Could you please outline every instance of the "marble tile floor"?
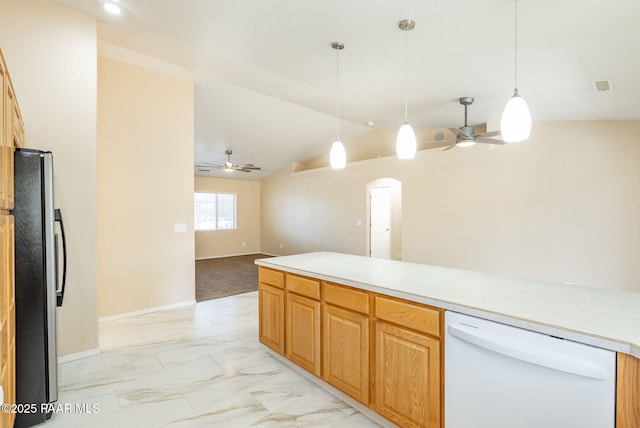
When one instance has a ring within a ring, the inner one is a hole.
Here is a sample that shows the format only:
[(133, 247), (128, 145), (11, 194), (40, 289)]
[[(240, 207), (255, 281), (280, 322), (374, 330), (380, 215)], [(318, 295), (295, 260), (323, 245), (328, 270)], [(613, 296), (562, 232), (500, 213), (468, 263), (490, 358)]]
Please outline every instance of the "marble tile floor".
[(58, 410), (49, 421), (38, 426), (42, 428), (105, 427), (265, 427), (372, 427), (379, 426), (352, 407), (331, 395), (269, 354), (258, 341), (257, 291), (198, 303), (191, 306), (100, 323), (100, 354), (61, 364), (59, 368), (59, 389)]

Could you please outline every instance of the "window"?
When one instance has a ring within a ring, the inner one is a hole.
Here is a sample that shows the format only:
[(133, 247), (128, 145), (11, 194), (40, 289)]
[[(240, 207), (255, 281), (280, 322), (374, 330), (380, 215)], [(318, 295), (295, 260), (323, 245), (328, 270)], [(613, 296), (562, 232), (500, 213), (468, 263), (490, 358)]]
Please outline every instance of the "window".
[(194, 198), (194, 209), (195, 217), (194, 226), (196, 231), (201, 230), (223, 230), (236, 229), (236, 194), (232, 193), (195, 193)]

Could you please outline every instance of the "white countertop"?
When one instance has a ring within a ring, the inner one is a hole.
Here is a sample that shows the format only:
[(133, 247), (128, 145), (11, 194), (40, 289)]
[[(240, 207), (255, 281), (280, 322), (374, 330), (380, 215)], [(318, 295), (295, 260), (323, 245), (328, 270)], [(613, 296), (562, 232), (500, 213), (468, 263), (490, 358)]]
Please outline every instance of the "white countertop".
[(255, 260), (258, 265), (309, 276), (459, 312), (632, 355), (640, 359), (640, 293), (628, 292), (523, 279), (428, 265), (379, 259), (329, 252), (311, 253)]

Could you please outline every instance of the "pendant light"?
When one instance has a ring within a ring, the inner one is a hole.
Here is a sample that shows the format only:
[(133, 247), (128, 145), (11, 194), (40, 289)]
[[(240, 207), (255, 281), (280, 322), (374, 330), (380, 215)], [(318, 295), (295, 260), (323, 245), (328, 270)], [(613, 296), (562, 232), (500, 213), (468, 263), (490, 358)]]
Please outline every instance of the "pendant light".
[(501, 120), (501, 132), (503, 140), (508, 143), (523, 141), (529, 138), (531, 130), (531, 115), (525, 100), (520, 96), (517, 86), (517, 65), (518, 31), (518, 5), (517, 0), (515, 0), (515, 32), (514, 73), (514, 93), (507, 103), (503, 112)]
[(344, 146), (339, 137), (339, 51), (344, 49), (344, 44), (339, 42), (332, 42), (331, 47), (336, 50), (336, 140), (333, 144), (330, 151), (330, 165), (332, 169), (341, 169), (345, 168), (346, 162), (346, 154)]
[(405, 117), (404, 123), (399, 130), (396, 141), (396, 152), (399, 159), (411, 159), (415, 157), (417, 146), (415, 134), (412, 127), (408, 122), (408, 113), (407, 88), (408, 84), (407, 69), (407, 58), (408, 54), (407, 41), (407, 33), (415, 27), (415, 21), (406, 19), (399, 22), (399, 28), (405, 32)]

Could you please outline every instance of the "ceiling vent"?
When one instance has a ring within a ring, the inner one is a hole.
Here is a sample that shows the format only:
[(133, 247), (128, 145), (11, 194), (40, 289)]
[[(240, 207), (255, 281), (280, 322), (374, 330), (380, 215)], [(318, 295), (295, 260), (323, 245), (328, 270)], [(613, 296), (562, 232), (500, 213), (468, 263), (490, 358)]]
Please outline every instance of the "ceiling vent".
[(590, 82), (594, 92), (605, 92), (614, 90), (614, 83), (612, 78), (608, 79), (591, 80)]

